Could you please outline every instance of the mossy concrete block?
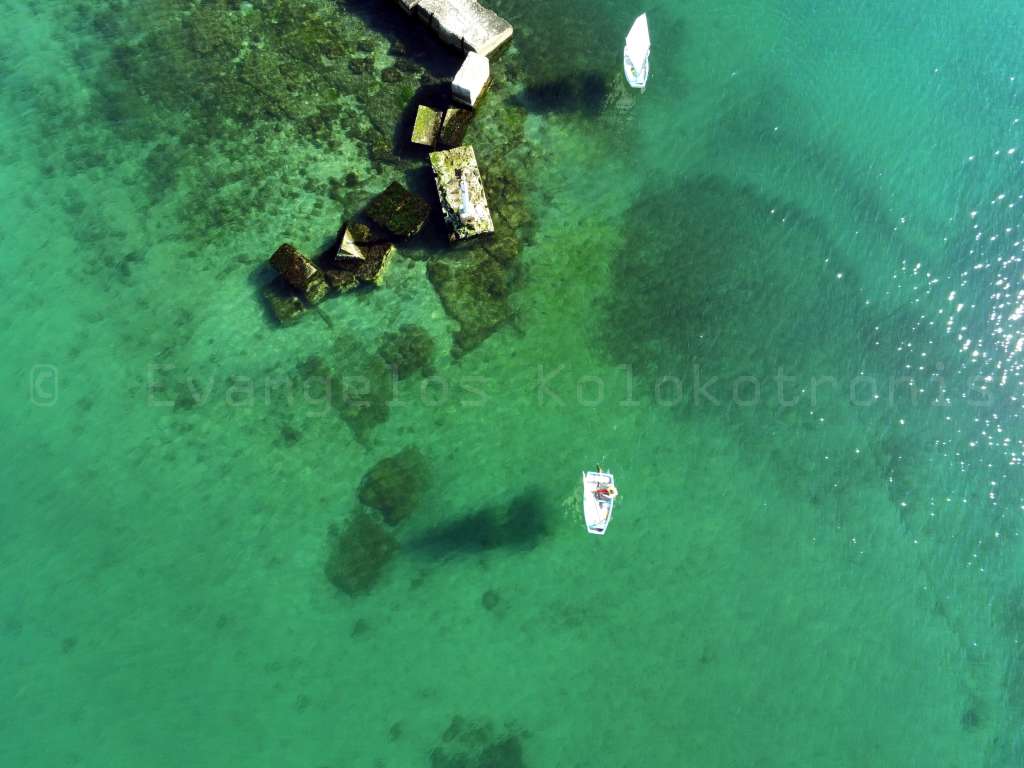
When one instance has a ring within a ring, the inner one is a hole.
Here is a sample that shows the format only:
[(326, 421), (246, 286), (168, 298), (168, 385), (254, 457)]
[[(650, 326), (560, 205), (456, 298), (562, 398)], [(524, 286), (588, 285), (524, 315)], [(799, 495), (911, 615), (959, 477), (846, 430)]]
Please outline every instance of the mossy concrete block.
[(263, 295), (273, 316), (282, 325), (291, 325), (299, 320), (305, 308), (297, 293), (287, 281), (279, 275), (263, 288)]
[(317, 304), (327, 296), (327, 285), (323, 275), (312, 262), (292, 245), (285, 243), (280, 246), (270, 259), (270, 263), (291, 286), (297, 291), (311, 304)]
[(465, 135), (476, 111), (465, 108), (453, 107), (446, 110), (443, 119), (439, 137), (437, 143), (443, 148), (452, 148), (460, 146), (463, 142)]
[(360, 282), (356, 274), (349, 269), (325, 267), (323, 271), (330, 292), (334, 295), (338, 295), (349, 292), (357, 287)]
[(364, 262), (355, 269), (355, 275), (361, 283), (377, 286), (383, 285), (384, 277), (391, 263), (396, 249), (392, 243), (382, 242), (363, 246), (363, 251), (366, 257)]
[(344, 227), (340, 238), (338, 250), (321, 264), (329, 285), (335, 293), (342, 293), (351, 290), (360, 284), (381, 285), (395, 253), (395, 246), (372, 228), (361, 222), (349, 222)]
[(366, 258), (363, 247), (371, 242), (372, 232), (368, 226), (358, 223), (347, 223), (343, 229), (338, 250), (335, 255), (335, 262), (354, 267), (364, 262)]
[(397, 181), (389, 185), (386, 190), (375, 198), (366, 209), (366, 216), (393, 237), (398, 238), (412, 237), (420, 231), (429, 217), (430, 205), (422, 198), (406, 190), (404, 186)]
[(411, 137), (412, 143), (428, 147), (432, 147), (436, 144), (441, 127), (442, 113), (424, 105), (418, 105), (416, 117)]
[(495, 232), (473, 147), (468, 145), (448, 150), (429, 153), (443, 214), (449, 229), (449, 239), (453, 242)]

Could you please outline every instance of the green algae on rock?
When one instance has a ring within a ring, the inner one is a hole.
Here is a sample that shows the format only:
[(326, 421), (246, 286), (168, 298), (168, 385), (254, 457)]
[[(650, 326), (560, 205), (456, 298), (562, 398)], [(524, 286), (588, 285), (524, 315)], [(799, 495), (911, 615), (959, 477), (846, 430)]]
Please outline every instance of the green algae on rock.
[(355, 510), (343, 529), (336, 533), (332, 531), (329, 554), (325, 567), (325, 575), (333, 585), (350, 596), (359, 596), (370, 592), (380, 579), (386, 567), (398, 552), (399, 546), (393, 535), (379, 522), (364, 510)]
[(494, 226), (473, 147), (468, 145), (429, 154), (444, 218), (449, 228), (449, 239), (454, 242), (494, 232)]
[(321, 268), (328, 286), (331, 295), (338, 295), (350, 292), (359, 286), (360, 281), (356, 274), (350, 270), (345, 268), (338, 268), (331, 266), (325, 266)]
[(247, 127), (268, 119), (294, 121), (312, 135), (344, 114), (341, 94), (352, 94), (361, 102), (398, 102), (379, 84), (364, 77), (374, 70), (375, 36), (362, 20), (335, 4), (309, 0), (263, 0), (256, 8), (229, 0), (211, 0), (198, 5), (190, 0), (168, 0), (158, 15), (140, 7), (137, 18), (129, 12), (125, 21), (136, 30), (135, 36), (121, 35), (128, 42), (116, 49), (113, 64), (156, 107), (184, 114), (209, 125), (221, 126), (226, 122)]
[(348, 271), (361, 283), (376, 286), (381, 285), (385, 274), (392, 260), (395, 250), (394, 245), (366, 224), (357, 221), (347, 223), (343, 228), (337, 249), (330, 260), (331, 266), (339, 270)]
[(359, 222), (350, 222), (343, 227), (336, 249), (325, 251), (318, 260), (320, 269), (324, 276), (331, 291), (335, 295), (348, 292), (362, 285), (377, 287), (383, 284), (385, 275), (393, 259), (396, 250), (394, 245), (373, 231), (371, 227)]
[(294, 290), (282, 276), (278, 276), (264, 287), (262, 293), (272, 314), (280, 325), (291, 325), (299, 320), (305, 308), (301, 300)]
[(436, 144), (441, 126), (442, 113), (430, 107), (423, 105), (418, 105), (410, 142), (421, 146), (432, 147)]
[(443, 148), (451, 148), (459, 146), (463, 143), (466, 133), (475, 114), (475, 110), (459, 107), (451, 107), (445, 111), (437, 144)]
[(157, 13), (145, 4), (118, 3), (119, 11), (81, 6), (76, 11), (119, 40), (92, 86), (93, 112), (109, 116), (113, 128), (127, 141), (158, 145), (149, 168), (153, 198), (166, 198), (171, 183), (188, 193), (187, 211), (183, 216), (193, 231), (225, 233), (295, 207), (296, 190), (280, 178), (309, 178), (309, 171), (353, 144), (367, 168), (408, 162), (394, 155), (391, 137), (427, 66), (440, 67), (444, 63), (436, 55), (398, 60), (403, 77), (382, 76), (349, 71), (348, 59), (369, 60), (371, 72), (390, 62), (385, 52), (403, 23), (374, 29), (346, 4), (315, 0), (265, 0), (256, 4), (222, 0), (165, 0)]
[(453, 355), (460, 356), (476, 348), (495, 331), (510, 321), (515, 315), (508, 301), (509, 291), (509, 277), (502, 265), (483, 250), (475, 250), (457, 261), (430, 261), (427, 266), (427, 274), (441, 301), (447, 314), (458, 322), (460, 326), (454, 337)]
[(364, 262), (356, 268), (355, 275), (361, 283), (379, 287), (383, 283), (384, 277), (391, 263), (395, 250), (395, 246), (387, 242), (364, 245), (363, 250), (366, 257)]
[[(166, 195), (168, 184), (177, 184), (185, 199), (183, 216), (193, 230), (217, 233), (227, 241), (237, 231), (301, 208), (305, 191), (321, 197), (315, 211), (332, 198), (349, 210), (360, 204), (353, 182), (375, 184), (385, 164), (411, 168), (411, 159), (394, 154), (395, 129), (430, 69), (433, 83), (454, 70), (454, 61), (441, 50), (414, 50), (394, 36), (406, 22), (376, 24), (377, 10), (365, 14), (351, 3), (325, 3), (318, 0), (267, 0), (256, 5), (216, 0), (197, 5), (191, 0), (167, 0), (158, 15), (128, 3), (116, 14), (82, 8), (94, 24), (117, 26), (119, 40), (92, 92), (97, 113), (110, 115), (113, 127), (127, 140), (152, 143), (155, 136), (161, 149), (150, 152), (153, 195)], [(470, 126), (471, 112), (450, 112), (445, 144), (458, 143), (469, 126), (478, 152), (487, 155), (488, 200), (496, 224), (514, 223), (514, 232), (502, 232), (486, 250), (506, 273), (505, 284), (514, 288), (520, 244), (529, 238), (530, 216), (517, 176), (527, 177), (536, 155), (524, 137), (525, 112), (509, 84), (518, 54), (513, 48), (491, 66), (493, 82), (487, 104), (487, 119)], [(455, 348), (467, 351), (501, 323), (469, 323), (470, 311), (460, 313), (466, 329)], [(330, 294), (344, 293), (354, 287), (350, 274), (327, 272), (329, 265), (319, 262)], [(364, 166), (318, 171), (354, 143)], [(456, 270), (446, 306), (475, 278), (476, 270)], [(381, 254), (376, 268), (364, 270), (363, 279), (378, 285), (393, 254)], [(376, 75), (348, 70), (351, 59), (372, 59)], [(291, 313), (286, 303), (270, 310), (283, 317)], [(298, 187), (278, 181), (290, 177), (304, 180)]]
[(424, 328), (411, 324), (404, 324), (395, 332), (383, 333), (377, 353), (399, 380), (405, 379), (417, 373), (428, 377), (433, 371), (434, 341)]
[[(523, 245), (532, 238), (534, 223), (524, 190), (524, 180), (529, 178), (530, 170), (540, 159), (534, 146), (524, 141), (526, 111), (507, 96), (507, 68), (500, 63), (495, 66), (492, 94), (487, 103), (486, 118), (475, 119), (471, 127), (475, 153), (484, 160), (483, 173), (487, 181), (487, 200), (495, 227), (495, 233), (481, 240), (460, 244), (456, 257), (431, 260), (427, 265), (428, 276), (440, 299), (447, 315), (460, 325), (453, 342), (453, 355), (460, 356), (479, 346), (485, 339), (516, 316), (509, 300), (522, 281), (519, 257)], [(452, 119), (474, 119), (474, 113), (465, 114)]]
[(289, 243), (285, 243), (280, 246), (271, 257), (270, 263), (291, 286), (297, 291), (311, 304), (319, 303), (326, 297), (328, 287), (323, 275), (310, 260)]
[(393, 527), (403, 522), (417, 507), (430, 482), (430, 469), (425, 456), (416, 447), (406, 447), (398, 453), (380, 460), (364, 476), (359, 487), (358, 496), (361, 503), (379, 511), (384, 521)]
[(423, 198), (409, 192), (401, 183), (394, 181), (383, 192), (373, 199), (366, 209), (366, 216), (390, 235), (397, 238), (408, 238), (417, 234), (422, 228), (430, 214), (430, 205)]
[(367, 225), (356, 222), (354, 223), (346, 223), (342, 230), (338, 248), (333, 257), (334, 261), (340, 266), (355, 268), (361, 265), (366, 259), (366, 254), (362, 251), (363, 246), (376, 242), (370, 229)]

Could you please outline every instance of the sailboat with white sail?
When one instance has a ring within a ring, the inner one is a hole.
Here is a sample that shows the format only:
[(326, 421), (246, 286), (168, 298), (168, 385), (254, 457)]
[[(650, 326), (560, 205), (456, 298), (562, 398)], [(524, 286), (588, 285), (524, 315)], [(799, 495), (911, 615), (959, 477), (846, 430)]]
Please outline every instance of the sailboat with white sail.
[(642, 93), (646, 87), (650, 69), (649, 59), (651, 46), (646, 12), (635, 20), (627, 36), (623, 54), (625, 76), (630, 85), (634, 88), (640, 88)]

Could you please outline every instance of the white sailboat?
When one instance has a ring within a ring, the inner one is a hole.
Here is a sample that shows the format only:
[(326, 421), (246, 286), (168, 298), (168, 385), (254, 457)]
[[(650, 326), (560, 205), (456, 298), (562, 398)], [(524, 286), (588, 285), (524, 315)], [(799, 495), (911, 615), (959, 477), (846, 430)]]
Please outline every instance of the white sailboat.
[(623, 56), (624, 60), (624, 68), (626, 79), (633, 88), (645, 89), (649, 74), (650, 39), (646, 13), (644, 13), (635, 20), (626, 39)]
[(611, 521), (614, 504), (617, 493), (614, 483), (614, 478), (612, 474), (604, 472), (600, 470), (584, 472), (582, 477), (583, 485), (583, 506), (585, 522), (589, 533), (603, 535)]

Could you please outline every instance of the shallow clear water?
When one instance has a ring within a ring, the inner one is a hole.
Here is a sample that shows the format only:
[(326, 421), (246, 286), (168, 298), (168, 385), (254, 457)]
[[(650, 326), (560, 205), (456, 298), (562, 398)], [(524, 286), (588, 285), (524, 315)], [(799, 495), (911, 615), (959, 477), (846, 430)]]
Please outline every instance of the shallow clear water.
[[(418, 260), (400, 259), (377, 292), (334, 300), (293, 328), (273, 328), (259, 300), (259, 265), (283, 240), (316, 252), (339, 218), (295, 179), (357, 172), (383, 186), (359, 147), (322, 148), (282, 131), (274, 145), (205, 148), (173, 114), (151, 115), (161, 84), (143, 79), (109, 99), (109, 60), (146, 29), (125, 29), (122, 3), (77, 8), (0, 3), (11, 38), (0, 56), (0, 177), (6, 269), (0, 415), (5, 431), (0, 650), (4, 696), (0, 753), (5, 765), (451, 765), (463, 751), (472, 765), (517, 764), (535, 765), (1014, 766), (1024, 761), (1024, 572), (1021, 567), (1022, 449), (1021, 99), (1023, 11), (1003, 0), (940, 8), (921, 2), (660, 2), (648, 7), (654, 51), (649, 89), (623, 113), (603, 113), (571, 83), (619, 66), (619, 43), (637, 10), (618, 4), (504, 0), (493, 5), (518, 26), (511, 52), (521, 77), (561, 83), (527, 97), (526, 140), (544, 160), (530, 166), (527, 201), (537, 229), (521, 256), (525, 278), (513, 297), (517, 320), (461, 359), (449, 357), (451, 325)], [(331, 528), (351, 515), (361, 477), (379, 459), (413, 444), (430, 460), (430, 498), (397, 533), (401, 550), (369, 595), (348, 597), (324, 577)], [(342, 369), (386, 331), (413, 322), (439, 340), (434, 379), (403, 382), (386, 421), (361, 442), (316, 392), (294, 386), (295, 368), (313, 354)], [(599, 463), (615, 471), (622, 497), (607, 537), (587, 537), (575, 506), (579, 471)], [(379, 10), (367, 35), (400, 34), (413, 56), (446, 56)], [(515, 498), (511, 526), (494, 539), (474, 528), (475, 514)], [(365, 3), (321, 8), (366, 20)], [(179, 4), (147, 4), (154, 26)]]

